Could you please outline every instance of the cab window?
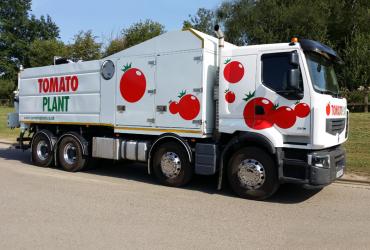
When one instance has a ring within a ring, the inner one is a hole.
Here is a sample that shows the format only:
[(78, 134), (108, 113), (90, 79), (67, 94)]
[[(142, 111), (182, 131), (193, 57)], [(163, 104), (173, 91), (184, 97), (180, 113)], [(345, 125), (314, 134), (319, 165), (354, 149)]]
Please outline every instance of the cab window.
[[(262, 83), (267, 87), (273, 90), (278, 93), (284, 91), (288, 90), (288, 75), (290, 70), (294, 68), (299, 68), (299, 66), (291, 64), (290, 60), (290, 56), (291, 52), (285, 53), (274, 53), (266, 54), (262, 55), (261, 59), (262, 69)], [(303, 81), (300, 73), (299, 89), (303, 92)]]

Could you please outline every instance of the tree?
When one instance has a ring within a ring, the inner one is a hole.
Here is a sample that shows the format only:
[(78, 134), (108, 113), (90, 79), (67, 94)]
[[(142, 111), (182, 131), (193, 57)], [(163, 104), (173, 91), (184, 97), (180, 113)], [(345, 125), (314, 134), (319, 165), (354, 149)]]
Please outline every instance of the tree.
[(64, 43), (55, 39), (47, 40), (42, 40), (38, 39), (38, 40), (33, 41), (30, 47), (30, 54), (29, 52), (30, 60), (30, 66), (33, 67), (37, 67), (41, 66), (52, 65), (54, 62), (54, 56), (68, 57), (68, 49)]
[(0, 78), (0, 98), (5, 99), (10, 99), (12, 95), (12, 91), (14, 90), (14, 86), (15, 86), (14, 80), (8, 79)]
[[(346, 40), (346, 46), (343, 52), (343, 58), (346, 63), (345, 67), (343, 67), (342, 72), (343, 83), (345, 87), (349, 87), (352, 89), (356, 89), (362, 86), (366, 91), (370, 85), (370, 42), (370, 33), (358, 33), (350, 40)], [(350, 86), (347, 86), (349, 82)]]
[(303, 37), (309, 37), (312, 39), (324, 42), (326, 41), (326, 25), (330, 10), (329, 6), (326, 1), (316, 0), (312, 0), (309, 8), (307, 8), (307, 2), (303, 0), (290, 1), (276, 0), (265, 0), (261, 1), (245, 0), (238, 0), (233, 2), (224, 2), (217, 11), (218, 16), (225, 26), (225, 34), (229, 41), (241, 45), (248, 44), (272, 43), (289, 41), (291, 36), (296, 35)]
[(29, 67), (29, 44), (36, 39), (56, 39), (59, 35), (59, 29), (48, 15), (46, 19), (42, 15), (39, 20), (34, 16), (28, 16), (31, 9), (31, 0), (2, 0), (0, 3), (0, 49), (2, 65), (7, 64), (7, 67), (1, 68), (0, 71), (5, 73), (4, 77), (9, 77), (14, 78), (18, 67), (21, 63), (24, 67)]
[(337, 67), (338, 78), (342, 86), (354, 89), (360, 84), (364, 85), (369, 84), (368, 77), (369, 66), (367, 62), (369, 57), (368, 55), (369, 47), (367, 47), (370, 31), (370, 1), (366, 0), (312, 0), (308, 2), (304, 0), (236, 0), (232, 1), (225, 1), (216, 11), (217, 18), (221, 21), (225, 29), (225, 35), (227, 40), (237, 45), (287, 42), (294, 35), (319, 41), (332, 47), (344, 58), (345, 64), (343, 67)]
[(121, 36), (114, 39), (111, 39), (108, 45), (105, 50), (104, 55), (104, 57), (106, 57), (116, 53), (125, 49), (126, 45), (126, 43), (125, 38)]
[(31, 8), (31, 0), (1, 0), (0, 3), (0, 86), (1, 90), (0, 95), (1, 98), (8, 97), (15, 86), (19, 66), (22, 65), (26, 67), (30, 67), (30, 57), (29, 53), (30, 45), (35, 39), (56, 39), (59, 35), (59, 29), (48, 15), (46, 18), (42, 16), (38, 20), (35, 16), (29, 15)]
[(91, 30), (85, 32), (81, 31), (74, 37), (74, 43), (69, 46), (70, 52), (69, 52), (71, 57), (75, 59), (89, 60), (93, 60), (100, 59), (101, 57), (101, 43), (96, 42), (96, 36), (93, 35)]
[(214, 27), (216, 23), (215, 13), (211, 10), (203, 8), (199, 8), (197, 12), (194, 16), (189, 15), (189, 20), (184, 21), (183, 24), (183, 29), (192, 28), (193, 28), (207, 34), (212, 35), (214, 34)]
[(127, 29), (123, 29), (122, 34), (125, 40), (125, 48), (128, 48), (150, 39), (154, 37), (164, 33), (165, 31), (164, 26), (161, 24), (148, 19), (146, 20), (135, 23), (128, 28)]

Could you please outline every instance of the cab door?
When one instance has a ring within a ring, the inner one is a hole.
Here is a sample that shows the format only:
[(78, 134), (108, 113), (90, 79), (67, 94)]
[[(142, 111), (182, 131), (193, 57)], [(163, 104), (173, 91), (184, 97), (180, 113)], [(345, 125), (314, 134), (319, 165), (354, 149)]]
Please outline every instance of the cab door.
[(154, 127), (154, 120), (155, 76), (156, 68), (155, 57), (125, 57), (119, 59), (117, 63), (118, 69), (116, 91), (116, 125), (121, 126), (144, 127)]
[[(283, 135), (284, 139), (284, 143), (291, 144), (308, 144), (309, 140), (311, 119), (311, 105), (307, 77), (301, 67), (303, 60), (299, 55), (298, 51), (284, 51), (271, 53), (267, 51), (259, 55), (255, 97), (264, 97), (266, 103), (255, 103), (255, 112), (265, 113), (267, 120), (271, 121), (273, 127)], [(298, 76), (298, 84), (297, 88), (292, 88), (291, 84), (294, 74), (293, 70)], [(265, 107), (266, 105), (269, 107), (267, 111)], [(270, 107), (273, 107), (271, 111)]]

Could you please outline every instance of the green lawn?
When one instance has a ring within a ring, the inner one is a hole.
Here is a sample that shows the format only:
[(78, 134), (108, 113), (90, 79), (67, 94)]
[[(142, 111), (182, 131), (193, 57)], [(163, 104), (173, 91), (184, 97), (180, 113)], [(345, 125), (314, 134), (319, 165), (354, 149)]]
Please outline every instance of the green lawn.
[[(355, 173), (370, 175), (370, 113), (350, 113), (350, 130), (349, 139), (346, 143), (345, 146), (347, 153), (347, 171)], [(19, 129), (11, 130), (7, 128), (7, 113), (13, 112), (13, 108), (0, 107), (0, 138), (11, 139), (15, 140), (15, 139), (19, 134)]]
[(345, 145), (347, 153), (347, 171), (361, 174), (365, 174), (370, 175), (370, 113), (350, 113), (350, 122), (349, 127), (350, 129), (349, 134), (349, 138)]
[(19, 134), (19, 129), (15, 129), (11, 130), (12, 129), (7, 128), (7, 114), (13, 112), (14, 112), (14, 108), (2, 107), (0, 105), (0, 138), (11, 139), (15, 141)]

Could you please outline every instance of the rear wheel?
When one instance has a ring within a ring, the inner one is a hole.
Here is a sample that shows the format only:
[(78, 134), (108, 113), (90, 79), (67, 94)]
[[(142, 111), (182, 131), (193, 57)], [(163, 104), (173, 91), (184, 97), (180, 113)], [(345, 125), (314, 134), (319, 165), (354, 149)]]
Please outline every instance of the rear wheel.
[(65, 136), (61, 141), (58, 148), (58, 156), (59, 162), (62, 168), (63, 169), (70, 172), (76, 172), (82, 170), (87, 164), (87, 160), (85, 156), (83, 154), (83, 150), (79, 141), (75, 137), (71, 136)]
[(193, 174), (193, 170), (190, 163), (188, 155), (186, 151), (183, 147), (178, 144), (173, 142), (168, 142), (170, 143), (165, 143), (155, 152), (153, 160), (153, 170), (154, 174), (159, 181), (163, 184), (169, 186), (178, 187), (186, 185), (191, 179)]
[(262, 200), (268, 198), (276, 192), (279, 186), (279, 183), (277, 173), (277, 169), (273, 160), (270, 155), (260, 148), (252, 147), (248, 147), (241, 149), (234, 154), (229, 162), (228, 169), (228, 178), (231, 188), (241, 197), (251, 199)]
[(52, 163), (53, 157), (52, 146), (48, 137), (43, 133), (37, 133), (34, 138), (32, 144), (32, 160), (35, 165), (42, 167), (49, 167)]

